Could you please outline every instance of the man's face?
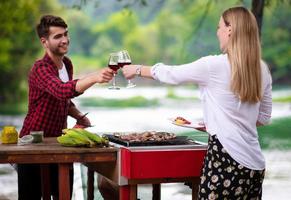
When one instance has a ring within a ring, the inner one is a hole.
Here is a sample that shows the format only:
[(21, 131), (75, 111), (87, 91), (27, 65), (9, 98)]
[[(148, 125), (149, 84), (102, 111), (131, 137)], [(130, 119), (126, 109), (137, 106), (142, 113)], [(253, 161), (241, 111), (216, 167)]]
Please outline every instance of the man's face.
[(48, 38), (41, 38), (41, 40), (43, 44), (47, 51), (49, 51), (53, 54), (57, 56), (61, 56), (65, 55), (68, 51), (69, 42), (68, 30), (62, 27), (56, 27), (54, 26), (49, 28), (49, 34)]

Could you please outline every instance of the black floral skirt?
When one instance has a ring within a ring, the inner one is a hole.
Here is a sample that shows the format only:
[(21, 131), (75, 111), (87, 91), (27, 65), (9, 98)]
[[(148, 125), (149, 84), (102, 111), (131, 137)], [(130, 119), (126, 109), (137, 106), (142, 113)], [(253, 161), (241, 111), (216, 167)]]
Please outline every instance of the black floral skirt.
[(204, 163), (204, 167), (202, 171), (201, 180), (199, 187), (199, 200), (211, 200), (215, 199), (222, 200), (254, 200), (261, 199), (262, 195), (262, 185), (264, 177), (265, 170), (253, 170), (245, 167), (241, 165), (233, 159), (230, 156), (223, 147), (215, 135), (209, 137), (208, 148), (207, 153), (205, 157)]

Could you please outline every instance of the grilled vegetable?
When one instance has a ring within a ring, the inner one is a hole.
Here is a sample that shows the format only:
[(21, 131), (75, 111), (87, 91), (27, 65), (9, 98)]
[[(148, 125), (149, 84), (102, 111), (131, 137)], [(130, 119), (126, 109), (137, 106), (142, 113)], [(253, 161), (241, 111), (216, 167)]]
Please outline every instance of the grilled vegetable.
[(69, 135), (64, 135), (57, 137), (57, 141), (61, 144), (65, 146), (86, 146), (87, 144), (87, 142), (84, 143), (83, 141), (79, 140), (74, 137), (72, 137)]
[(108, 146), (109, 141), (108, 140), (108, 139), (100, 137), (99, 135), (95, 134), (83, 129), (79, 128), (73, 128), (71, 129), (63, 129), (62, 132), (65, 133), (61, 136), (60, 136), (57, 138), (58, 142), (65, 146), (84, 146), (88, 147), (101, 146)]
[(98, 144), (101, 144), (102, 143), (102, 139), (99, 135), (95, 134), (92, 133), (84, 129), (78, 128), (73, 129), (78, 132), (78, 133), (83, 135), (87, 137), (91, 140)]

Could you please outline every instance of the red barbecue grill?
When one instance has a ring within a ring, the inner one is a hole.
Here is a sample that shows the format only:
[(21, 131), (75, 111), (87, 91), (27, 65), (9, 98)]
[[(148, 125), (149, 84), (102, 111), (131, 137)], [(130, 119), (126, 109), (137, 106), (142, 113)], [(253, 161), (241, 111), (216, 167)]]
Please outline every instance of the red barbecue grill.
[(160, 199), (160, 183), (183, 182), (192, 182), (192, 199), (196, 199), (200, 173), (202, 167), (204, 156), (206, 152), (207, 144), (189, 140), (184, 136), (177, 136), (176, 138), (166, 141), (131, 142), (121, 140), (112, 135), (107, 135), (112, 145), (119, 148), (117, 156), (117, 162), (113, 164), (112, 163), (98, 164), (87, 164), (88, 168), (88, 199), (93, 199), (93, 173), (95, 171), (108, 178), (120, 186), (120, 200), (132, 200), (137, 198), (137, 184), (153, 184), (153, 199)]

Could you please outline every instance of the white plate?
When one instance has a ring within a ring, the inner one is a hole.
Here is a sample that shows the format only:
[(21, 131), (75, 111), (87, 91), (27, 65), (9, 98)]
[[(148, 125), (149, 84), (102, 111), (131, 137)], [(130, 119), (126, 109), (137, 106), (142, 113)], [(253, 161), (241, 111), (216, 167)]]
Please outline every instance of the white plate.
[(187, 120), (192, 123), (188, 124), (184, 124), (176, 123), (175, 120), (177, 118), (169, 118), (169, 120), (170, 120), (172, 124), (183, 127), (190, 128), (198, 129), (205, 128), (205, 127), (202, 123), (201, 125), (201, 121), (197, 120), (191, 120), (193, 121), (186, 119)]

